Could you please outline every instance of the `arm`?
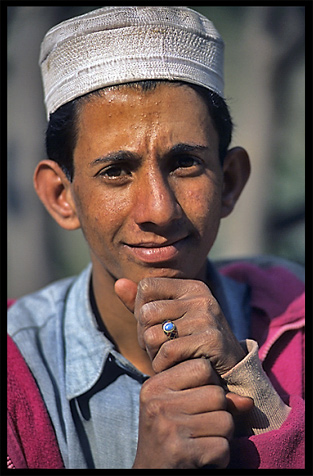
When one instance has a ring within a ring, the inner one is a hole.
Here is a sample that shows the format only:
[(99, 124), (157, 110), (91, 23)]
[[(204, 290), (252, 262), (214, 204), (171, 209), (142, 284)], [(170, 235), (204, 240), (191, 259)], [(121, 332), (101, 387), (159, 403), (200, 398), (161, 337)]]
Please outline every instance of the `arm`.
[(268, 432), (275, 429), (279, 429), (287, 418), (291, 408), (284, 403), (272, 385), (264, 371), (258, 356), (258, 346), (256, 342), (252, 340), (248, 340), (241, 345), (247, 349), (246, 356), (233, 368), (221, 376), (228, 390), (237, 394), (251, 397), (254, 401), (254, 406), (249, 413), (241, 417), (239, 424), (240, 424), (240, 434), (245, 435), (259, 434)]
[(12, 338), (8, 334), (7, 339), (7, 447), (9, 462), (16, 468), (62, 469), (64, 467), (52, 425), (44, 403), (35, 381), (24, 359)]
[[(241, 419), (243, 426), (241, 433), (231, 441), (231, 456), (229, 468), (280, 469), (303, 469), (305, 465), (305, 405), (297, 385), (291, 390), (292, 395), (287, 401), (288, 405), (285, 405), (268, 378), (258, 356), (258, 347), (255, 341), (246, 341), (249, 352), (246, 358), (224, 376), (225, 382), (230, 390), (238, 393), (252, 396), (256, 407)], [(295, 364), (291, 368), (290, 355), (294, 358), (301, 352), (302, 329), (294, 333), (291, 339), (286, 336), (284, 351), (288, 356), (287, 365), (289, 361), (289, 373), (290, 382), (294, 381)], [(282, 357), (281, 353), (282, 341), (276, 351), (276, 356)], [(297, 374), (301, 374), (301, 365), (297, 366)], [(286, 386), (286, 380), (280, 381), (281, 385)], [(237, 424), (237, 429), (241, 427)]]

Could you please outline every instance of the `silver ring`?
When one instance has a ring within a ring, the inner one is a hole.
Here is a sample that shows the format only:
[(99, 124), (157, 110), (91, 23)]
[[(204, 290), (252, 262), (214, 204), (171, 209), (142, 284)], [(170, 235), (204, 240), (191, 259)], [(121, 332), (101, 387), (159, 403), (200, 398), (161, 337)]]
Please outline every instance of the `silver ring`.
[(162, 324), (162, 329), (164, 333), (168, 338), (169, 339), (173, 339), (178, 337), (178, 332), (175, 324), (170, 320), (165, 320)]

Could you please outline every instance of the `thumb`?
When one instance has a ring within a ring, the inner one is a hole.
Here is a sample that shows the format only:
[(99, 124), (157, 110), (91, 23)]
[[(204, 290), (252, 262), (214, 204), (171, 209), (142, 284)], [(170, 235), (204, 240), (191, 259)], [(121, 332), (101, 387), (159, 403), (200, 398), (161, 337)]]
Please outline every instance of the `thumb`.
[(121, 278), (115, 282), (114, 288), (116, 294), (127, 308), (133, 313), (134, 311), (136, 295), (137, 295), (137, 284), (130, 280), (125, 278)]
[(232, 392), (228, 392), (226, 395), (227, 401), (227, 408), (228, 410), (233, 416), (250, 411), (253, 407), (254, 406), (254, 402), (252, 398), (238, 395)]

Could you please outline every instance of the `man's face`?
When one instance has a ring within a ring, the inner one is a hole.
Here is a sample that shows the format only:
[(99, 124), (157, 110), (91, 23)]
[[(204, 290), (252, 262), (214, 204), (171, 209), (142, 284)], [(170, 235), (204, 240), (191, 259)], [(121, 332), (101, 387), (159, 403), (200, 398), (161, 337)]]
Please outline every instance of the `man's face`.
[(78, 139), (74, 154), (74, 177), (71, 186), (74, 201), (82, 229), (90, 248), (94, 271), (100, 273), (105, 277), (112, 276), (116, 279), (126, 277), (138, 283), (143, 277), (158, 276), (204, 279), (206, 257), (216, 237), (221, 216), (221, 198), (223, 174), (218, 155), (218, 137), (203, 99), (188, 86), (162, 84), (150, 92), (126, 88), (107, 90), (100, 96), (94, 96), (81, 106), (78, 125)]

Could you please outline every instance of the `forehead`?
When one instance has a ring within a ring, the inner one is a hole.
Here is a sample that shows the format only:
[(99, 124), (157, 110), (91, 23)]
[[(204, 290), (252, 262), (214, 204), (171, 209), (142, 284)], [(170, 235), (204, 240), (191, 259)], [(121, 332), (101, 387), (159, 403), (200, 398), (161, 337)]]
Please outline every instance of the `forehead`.
[(205, 100), (193, 89), (187, 85), (176, 83), (158, 83), (154, 89), (144, 90), (140, 87), (130, 87), (126, 85), (104, 89), (82, 100), (79, 107), (78, 120), (78, 138), (76, 148), (87, 147), (90, 149), (100, 146), (106, 149), (122, 147), (131, 149), (154, 144), (167, 146), (176, 142), (201, 142), (205, 145), (217, 146), (218, 138)]

